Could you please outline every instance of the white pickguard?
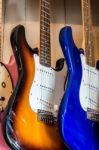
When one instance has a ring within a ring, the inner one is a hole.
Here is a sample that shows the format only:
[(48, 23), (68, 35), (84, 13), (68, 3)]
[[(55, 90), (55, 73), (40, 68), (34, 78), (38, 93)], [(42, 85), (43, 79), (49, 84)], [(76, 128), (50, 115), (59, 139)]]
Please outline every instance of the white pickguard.
[(53, 112), (55, 116), (56, 116), (59, 105), (64, 93), (64, 87), (66, 76), (66, 65), (64, 65), (64, 69), (63, 67), (62, 71), (57, 72), (52, 69), (53, 68), (42, 66), (39, 62), (39, 56), (35, 54), (34, 56), (35, 64), (35, 74), (34, 78), (30, 92), (30, 104), (31, 108), (35, 113), (39, 109), (47, 111)]
[(92, 110), (99, 111), (99, 71), (94, 67), (92, 67), (86, 64), (85, 60), (85, 56), (82, 54), (81, 54), (82, 70), (82, 79), (80, 89), (80, 102), (82, 107), (86, 112), (87, 110), (87, 108), (94, 109)]
[(3, 64), (0, 63), (0, 111), (4, 110), (8, 103), (9, 98), (11, 95), (13, 91), (12, 81), (11, 80), (9, 73)]

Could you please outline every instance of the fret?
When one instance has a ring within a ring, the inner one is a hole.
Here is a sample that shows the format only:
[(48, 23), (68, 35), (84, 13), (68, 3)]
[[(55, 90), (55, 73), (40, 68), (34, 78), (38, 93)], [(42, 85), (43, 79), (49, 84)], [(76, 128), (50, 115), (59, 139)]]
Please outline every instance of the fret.
[(49, 27), (50, 27), (50, 20), (46, 19), (48, 18), (42, 17), (41, 18), (41, 25), (43, 25), (43, 24)]
[(41, 25), (41, 30), (43, 30), (49, 32), (50, 32), (50, 31), (48, 26)]
[(50, 39), (49, 34), (50, 36), (50, 30), (48, 31), (43, 28), (41, 30), (40, 28), (40, 33), (41, 31), (40, 36), (47, 37), (47, 39)]
[(42, 25), (47, 26), (49, 27), (50, 25), (51, 24), (45, 21), (41, 20)]
[(47, 18), (48, 21), (48, 18), (50, 22), (50, 15), (49, 14), (44, 12), (43, 10), (41, 13), (41, 16), (43, 16)]
[(83, 6), (87, 7), (86, 6), (88, 7), (88, 2), (84, 1), (83, 2)]
[(49, 39), (48, 35), (45, 34), (45, 36), (43, 33), (39, 35), (41, 36), (40, 39), (43, 40), (41, 39), (45, 40), (49, 40), (49, 44), (50, 42), (50, 37)]
[(45, 53), (41, 53), (40, 56), (41, 54), (43, 59), (44, 57), (48, 59), (48, 60), (52, 60), (49, 58), (50, 54), (45, 55)]
[[(51, 54), (50, 49), (48, 45), (44, 45), (44, 43), (42, 47), (41, 45), (41, 50), (44, 51), (42, 52), (46, 54), (47, 53)], [(42, 43), (41, 44), (42, 46)]]
[[(51, 59), (48, 58), (50, 57), (47, 58), (43, 56), (42, 56), (40, 60), (41, 62), (50, 64), (51, 63)], [(40, 55), (41, 57), (41, 54)]]
[[(45, 48), (45, 50), (47, 50), (50, 51), (50, 44), (49, 43), (40, 42), (41, 45), (41, 48), (43, 48), (44, 51), (44, 48)], [(45, 51), (44, 52), (45, 52)]]
[(42, 31), (41, 35), (42, 33), (42, 36), (46, 37), (44, 38), (49, 38), (49, 37), (46, 33), (45, 35)]
[(42, 56), (40, 60), (51, 61), (51, 59), (49, 57), (50, 54), (46, 55), (43, 54), (45, 53), (40, 53), (40, 56)]
[(47, 4), (50, 5), (50, 1), (44, 0), (41, 1)]
[(41, 15), (42, 13), (47, 14), (50, 18), (50, 9), (45, 8), (47, 7), (41, 6)]
[(41, 44), (48, 47), (50, 50), (49, 46), (50, 48), (50, 41), (46, 41), (46, 40), (42, 38), (40, 44)]
[[(43, 27), (43, 28), (40, 29), (41, 33), (40, 32), (40, 36), (43, 36), (43, 37), (47, 35), (47, 36), (51, 34), (50, 33), (49, 28), (48, 30)], [(46, 35), (44, 35), (44, 34), (45, 34)], [(50, 39), (50, 38), (49, 37), (49, 39)]]
[(49, 65), (51, 64), (51, 61), (47, 59), (42, 57), (40, 60), (40, 62), (44, 64)]
[(40, 31), (44, 33), (44, 34), (48, 34), (49, 37), (50, 32), (50, 28), (49, 27), (51, 26), (47, 26), (42, 24), (41, 26), (40, 24)]
[(51, 58), (50, 59), (51, 52), (50, 54), (49, 49), (44, 49), (46, 48), (42, 47), (41, 47), (40, 51), (41, 49), (40, 55), (48, 56), (50, 60)]
[(49, 5), (46, 5), (44, 2), (44, 5), (42, 2), (42, 6), (40, 6), (48, 10), (49, 12), (50, 10), (51, 9), (47, 6)]
[(46, 22), (44, 21), (46, 20), (41, 20), (42, 24), (44, 24), (48, 26), (50, 26), (50, 20)]
[[(49, 16), (50, 12), (50, 7), (49, 9), (46, 7), (42, 5), (43, 12), (46, 12)], [(42, 12), (42, 11), (41, 10), (41, 12)]]
[(40, 44), (45, 45), (49, 47), (50, 47), (50, 43), (45, 43), (45, 41), (41, 40)]
[[(49, 45), (50, 40), (46, 40), (44, 41), (45, 38), (41, 37), (41, 43), (44, 43), (46, 46), (48, 44)], [(45, 42), (42, 42), (43, 41)]]
[(42, 25), (43, 23), (49, 26), (50, 26), (50, 19), (49, 19), (45, 16), (41, 14), (41, 21)]
[(41, 29), (39, 30), (43, 32), (43, 33), (48, 35), (50, 32), (51, 31), (47, 31), (43, 29)]
[(51, 62), (51, 59), (49, 58), (50, 54), (48, 55), (44, 55), (42, 52), (40, 55), (41, 59), (39, 60), (43, 60), (46, 61), (47, 59), (47, 62)]
[(50, 61), (52, 60), (49, 58), (50, 54), (45, 55), (45, 53), (41, 53), (40, 56), (42, 56), (43, 59), (46, 59)]
[[(46, 47), (41, 47), (40, 51), (41, 49), (41, 53), (45, 54), (45, 55), (49, 54), (50, 55), (51, 54), (50, 49), (45, 46)], [(46, 52), (47, 52), (47, 53), (46, 54)]]

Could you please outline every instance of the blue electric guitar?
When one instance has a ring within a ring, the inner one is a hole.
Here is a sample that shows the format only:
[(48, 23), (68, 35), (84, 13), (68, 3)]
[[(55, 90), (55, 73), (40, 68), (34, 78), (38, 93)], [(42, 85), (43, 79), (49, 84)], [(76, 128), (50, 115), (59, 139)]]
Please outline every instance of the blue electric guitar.
[(59, 36), (61, 46), (65, 57), (67, 62), (68, 70), (68, 78), (67, 89), (62, 100), (59, 111), (58, 119), (59, 123), (59, 127), (61, 135), (64, 141), (70, 149), (75, 150), (99, 150), (99, 70), (98, 72), (99, 66), (99, 61), (95, 62), (94, 53), (93, 35), (92, 28), (91, 14), (90, 7), (90, 0), (82, 0), (82, 10), (83, 26), (84, 52), (82, 49), (78, 49), (75, 44), (73, 40), (71, 27), (68, 26), (64, 28), (60, 31), (60, 38)]

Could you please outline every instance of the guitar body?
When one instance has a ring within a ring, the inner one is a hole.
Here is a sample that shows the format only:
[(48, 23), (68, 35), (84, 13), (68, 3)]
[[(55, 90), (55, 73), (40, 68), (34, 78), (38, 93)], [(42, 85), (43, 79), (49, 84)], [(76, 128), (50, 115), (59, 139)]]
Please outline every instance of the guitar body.
[[(70, 149), (75, 150), (98, 150), (99, 148), (99, 123), (88, 119), (87, 116), (87, 112), (84, 110), (83, 105), (83, 100), (86, 98), (80, 93), (82, 92), (84, 96), (86, 93), (86, 89), (84, 88), (82, 88), (82, 84), (86, 77), (87, 76), (83, 76), (83, 73), (85, 69), (83, 69), (83, 62), (84, 62), (82, 58), (84, 57), (82, 50), (78, 49), (75, 45), (73, 40), (71, 28), (67, 26), (60, 31), (60, 42), (64, 55), (65, 56), (68, 68), (68, 78), (67, 89), (61, 102), (61, 103), (58, 116), (59, 125), (59, 129), (62, 137), (64, 141), (68, 146)], [(93, 82), (95, 82), (95, 77), (93, 77)], [(95, 68), (94, 71), (96, 71), (98, 72)], [(98, 81), (97, 84), (99, 84)]]
[[(6, 117), (4, 121), (4, 132), (7, 143), (14, 149), (17, 150), (22, 149), (35, 150), (33, 149), (42, 150), (60, 150), (65, 149), (65, 147), (61, 140), (60, 136), (58, 132), (58, 128), (50, 120), (46, 120), (46, 119), (42, 121), (42, 118), (38, 118), (41, 116), (38, 116), (37, 110), (41, 108), (43, 109), (44, 108), (44, 103), (42, 106), (42, 103), (36, 101), (40, 99), (39, 90), (40, 86), (45, 86), (47, 89), (46, 85), (40, 85), (39, 82), (38, 77), (42, 78), (42, 83), (45, 82), (49, 82), (45, 79), (48, 77), (52, 77), (56, 72), (57, 77), (60, 71), (63, 75), (64, 73), (59, 69), (65, 67), (63, 64), (63, 58), (62, 60), (62, 65), (58, 65), (60, 66), (58, 71), (53, 70), (55, 69), (49, 68), (50, 71), (47, 70), (47, 67), (41, 66), (40, 66), (39, 62), (39, 58), (37, 49), (32, 50), (28, 45), (25, 38), (25, 34), (24, 27), (20, 25), (13, 30), (11, 38), (12, 43), (18, 66), (19, 74), (20, 74), (17, 86), (10, 100), (9, 106), (6, 113)], [(47, 98), (53, 98), (53, 91), (56, 90), (51, 88), (51, 83), (49, 83), (49, 88), (47, 94), (47, 96), (43, 93), (46, 97)], [(66, 72), (64, 78), (62, 82), (63, 84), (62, 93), (63, 95), (66, 74)], [(44, 75), (43, 73), (42, 77), (40, 76), (41, 72), (40, 71), (38, 75), (38, 70), (47, 72), (47, 77), (45, 73)], [(46, 105), (49, 105), (48, 101), (45, 104)], [(47, 108), (51, 109), (52, 105), (51, 106)], [(59, 79), (58, 78), (57, 82), (60, 83), (58, 80), (61, 80)], [(61, 64), (59, 61), (58, 64)], [(55, 84), (53, 86), (55, 87), (56, 82)], [(51, 93), (51, 96), (48, 94)], [(47, 113), (47, 110), (44, 112)], [(59, 88), (59, 84), (57, 87)], [(41, 97), (42, 99), (45, 97)], [(61, 96), (61, 94), (58, 95)], [(61, 83), (60, 85), (61, 88)], [(38, 94), (39, 96), (36, 95)]]

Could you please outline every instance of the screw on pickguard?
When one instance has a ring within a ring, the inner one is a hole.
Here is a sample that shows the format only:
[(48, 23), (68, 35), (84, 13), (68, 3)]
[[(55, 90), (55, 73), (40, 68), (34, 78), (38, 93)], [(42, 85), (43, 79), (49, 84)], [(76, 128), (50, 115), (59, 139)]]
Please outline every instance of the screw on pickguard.
[(38, 115), (38, 120), (44, 122), (46, 124), (51, 125), (55, 125), (56, 123), (56, 117), (54, 117), (53, 113), (48, 111), (38, 109), (37, 113)]
[(6, 83), (4, 82), (2, 82), (2, 87), (5, 88), (6, 88)]
[(93, 110), (95, 109), (87, 108), (87, 118), (93, 121), (94, 121), (98, 122), (99, 120), (99, 111)]

